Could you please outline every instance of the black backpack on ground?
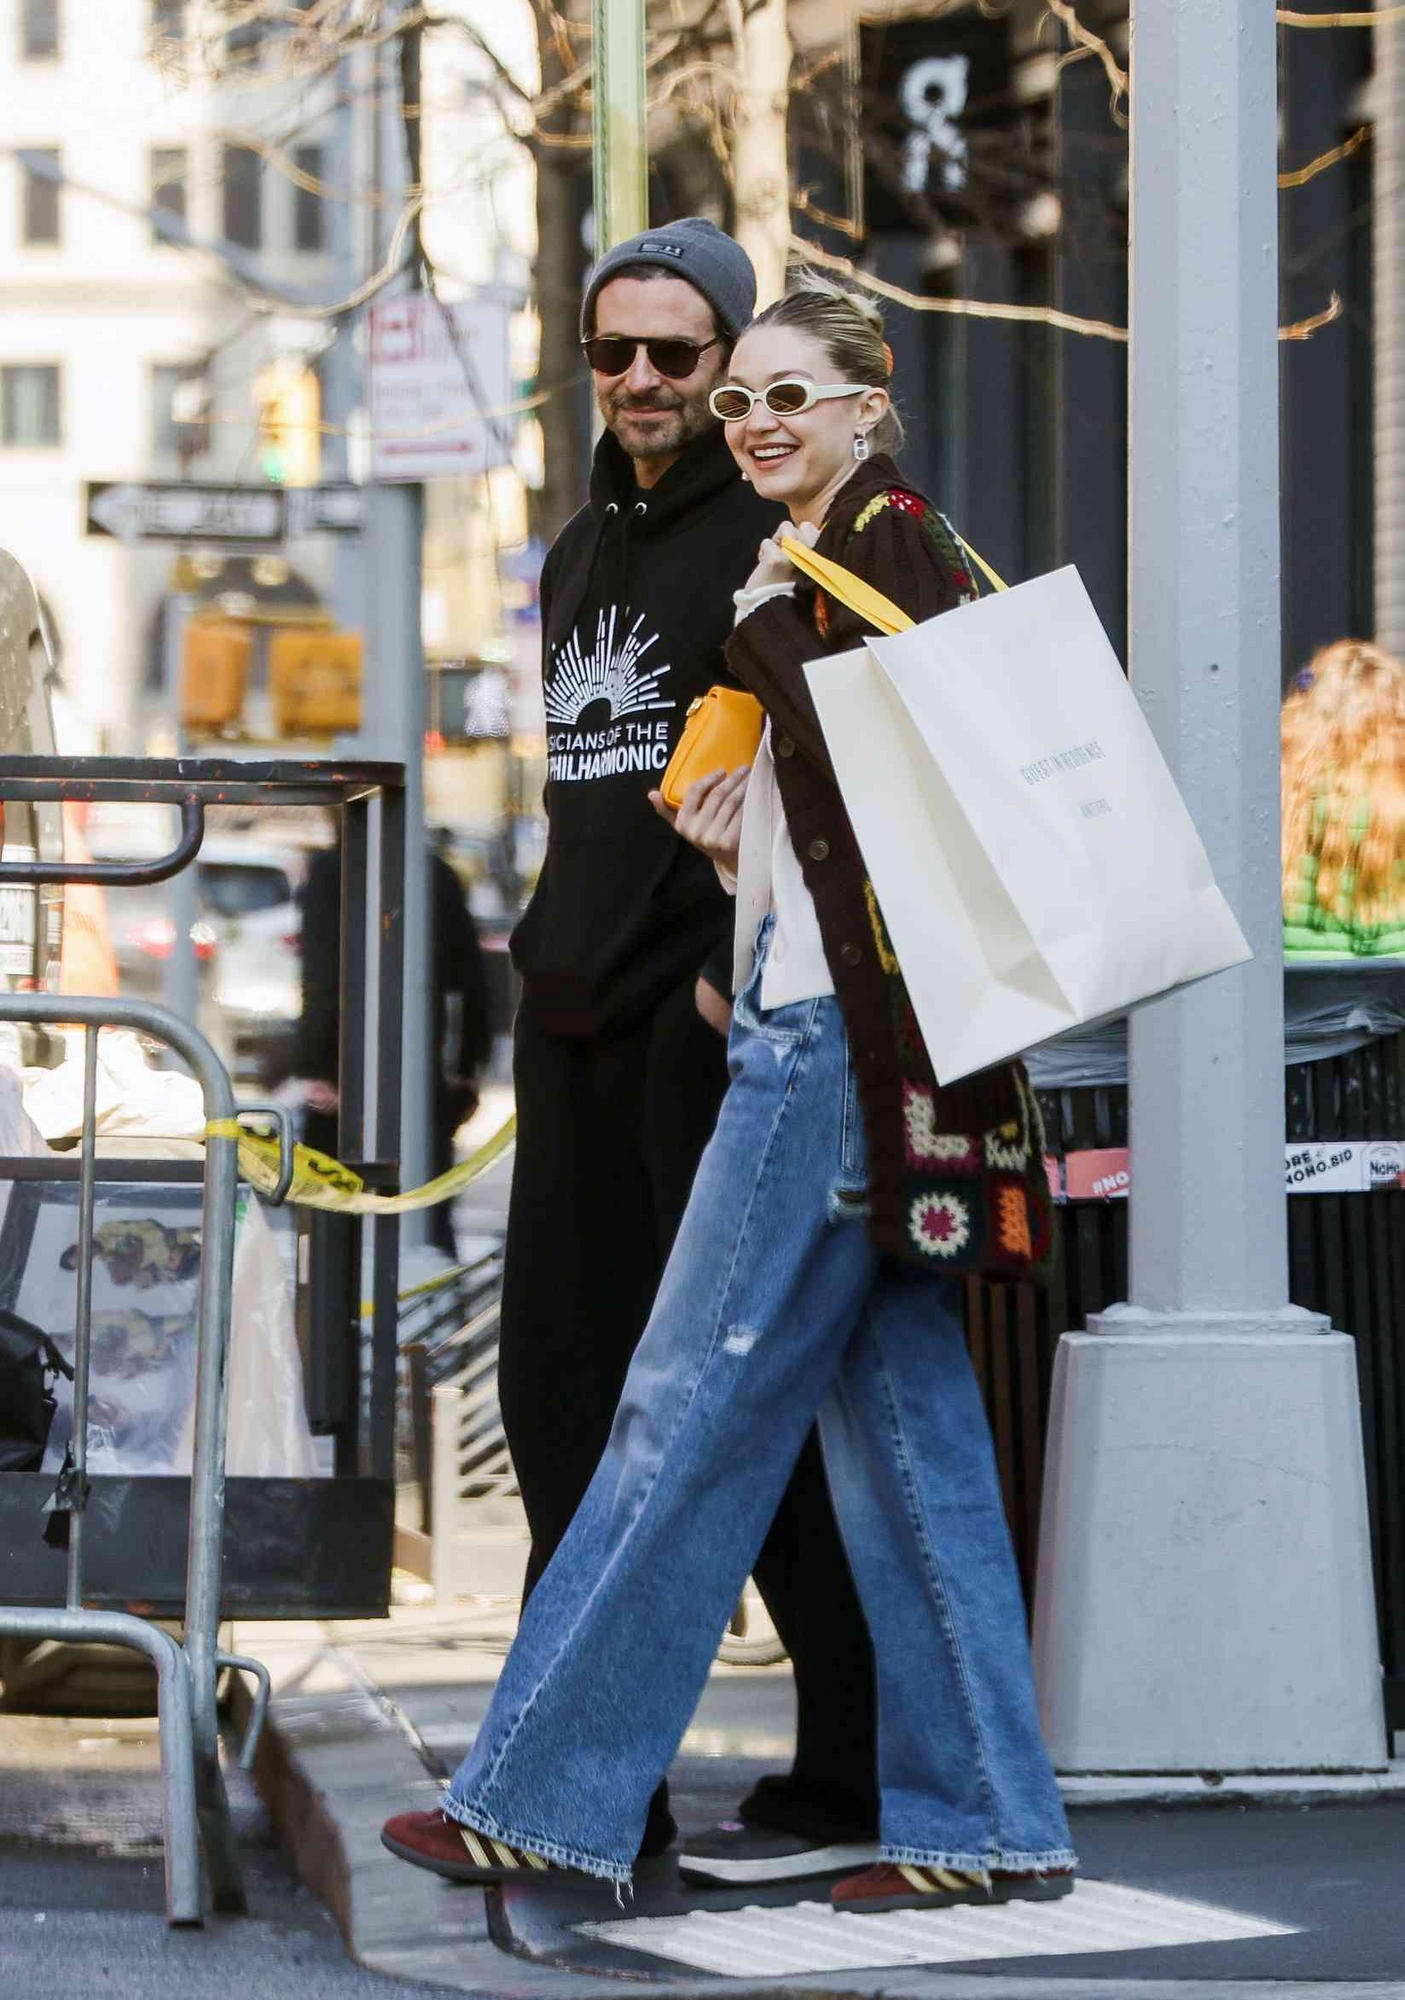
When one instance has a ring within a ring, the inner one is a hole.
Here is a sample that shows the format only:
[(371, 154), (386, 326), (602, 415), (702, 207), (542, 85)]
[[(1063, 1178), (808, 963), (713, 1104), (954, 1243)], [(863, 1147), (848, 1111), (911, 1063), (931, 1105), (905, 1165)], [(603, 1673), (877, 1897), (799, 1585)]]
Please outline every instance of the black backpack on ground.
[(31, 1323), (9, 1311), (0, 1308), (0, 1472), (39, 1471), (57, 1406), (51, 1384), (60, 1374), (72, 1381), (74, 1371), (48, 1336)]

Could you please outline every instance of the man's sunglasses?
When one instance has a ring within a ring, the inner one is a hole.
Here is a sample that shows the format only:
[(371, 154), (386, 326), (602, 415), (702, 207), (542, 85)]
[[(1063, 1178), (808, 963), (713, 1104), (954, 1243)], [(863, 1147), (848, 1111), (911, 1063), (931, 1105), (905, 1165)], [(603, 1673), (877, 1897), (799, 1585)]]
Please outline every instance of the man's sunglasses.
[(623, 375), (632, 366), (638, 349), (642, 346), (646, 351), (650, 367), (663, 378), (677, 381), (685, 379), (693, 373), (703, 352), (720, 342), (720, 335), (700, 343), (681, 338), (657, 338), (614, 335), (597, 335), (581, 343), (591, 370), (607, 376)]
[(737, 422), (750, 417), (756, 403), (760, 402), (773, 415), (784, 417), (802, 413), (819, 401), (863, 394), (871, 385), (860, 384), (817, 385), (799, 378), (786, 378), (772, 383), (759, 392), (740, 385), (728, 384), (714, 389), (709, 396), (709, 406), (714, 416), (725, 423)]

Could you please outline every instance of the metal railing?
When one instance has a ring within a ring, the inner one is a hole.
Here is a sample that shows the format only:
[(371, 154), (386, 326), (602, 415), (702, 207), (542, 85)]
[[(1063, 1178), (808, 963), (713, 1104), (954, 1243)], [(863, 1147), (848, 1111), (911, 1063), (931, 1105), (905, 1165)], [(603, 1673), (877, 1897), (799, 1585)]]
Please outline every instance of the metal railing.
[[(269, 1698), (269, 1678), (261, 1664), (219, 1648), (226, 1501), (225, 1459), (237, 1172), (234, 1095), (227, 1072), (205, 1037), (173, 1013), (150, 1002), (0, 993), (0, 1021), (86, 1029), (79, 1160), (56, 1155), (0, 1160), (0, 1179), (78, 1182), (77, 1302), (71, 1452), (57, 1481), (36, 1471), (0, 1475), (8, 1566), (0, 1592), (0, 1638), (127, 1646), (155, 1665), (162, 1768), (167, 1915), (173, 1926), (202, 1923), (201, 1851), (216, 1912), (242, 1914), (247, 1905), (220, 1762), (216, 1680), (228, 1668), (257, 1682), (239, 1760), (251, 1764)], [(387, 765), (21, 758), (0, 758), (0, 799), (22, 803), (118, 799), (179, 808), (181, 838), (159, 861), (0, 863), (0, 882), (98, 881), (115, 888), (166, 878), (198, 855), (207, 804), (338, 805), (343, 813), (342, 945), (339, 1049), (341, 1152), (370, 1185), (393, 1192), (398, 1182), (404, 825), (403, 771)], [(88, 1474), (88, 1396), (93, 1344), (94, 1212), (100, 1186), (133, 1180), (204, 1184), (195, 1326), (193, 1444), (187, 1503), (182, 1480)], [(348, 1391), (330, 1415), (336, 1439), (336, 1481), (236, 1480), (234, 1491), (271, 1490), (233, 1580), (235, 1607), (246, 1608), (251, 1587), (262, 1616), (310, 1615), (301, 1595), (304, 1567), (340, 1545), (337, 1595), (372, 1608), (388, 1598), (395, 1383), (396, 1219), (372, 1221), (373, 1332), (365, 1362), (365, 1398)], [(203, 1160), (97, 1160), (97, 1031), (108, 1026), (131, 1029), (164, 1042), (196, 1076), (207, 1127)], [(122, 1503), (127, 1490), (150, 1487), (155, 1497), (136, 1539)], [(338, 1240), (341, 1263), (360, 1275), (360, 1224), (347, 1221)], [(274, 1111), (281, 1135), (280, 1190), (292, 1171), (290, 1124)], [(66, 1523), (66, 1561), (44, 1530), (43, 1506)], [(322, 1330), (322, 1346), (352, 1345), (356, 1318)], [(180, 1641), (153, 1621), (162, 1614), (184, 1619)]]
[(122, 1645), (147, 1654), (156, 1667), (163, 1784), (167, 1913), (172, 1925), (198, 1925), (202, 1922), (200, 1868), (202, 1845), (216, 1911), (241, 1915), (247, 1906), (219, 1756), (216, 1681), (224, 1665), (257, 1674), (261, 1689), (242, 1754), (251, 1759), (268, 1694), (263, 1668), (239, 1656), (222, 1654), (218, 1644), (227, 1414), (227, 1357), (230, 1336), (238, 1142), (224, 1135), (206, 1138), (196, 1338), (195, 1396), (183, 1641), (134, 1613), (84, 1608), (85, 1513), (90, 1490), (87, 1475), (87, 1420), (92, 1331), (92, 1269), (96, 1170), (97, 1032), (104, 1027), (131, 1028), (162, 1040), (186, 1062), (200, 1085), (207, 1122), (232, 1120), (235, 1108), (230, 1078), (200, 1032), (160, 1006), (119, 1000), (0, 994), (0, 1022), (85, 1027), (71, 1466), (65, 1465), (52, 1505), (68, 1517), (66, 1602), (63, 1608), (0, 1607), (0, 1636)]

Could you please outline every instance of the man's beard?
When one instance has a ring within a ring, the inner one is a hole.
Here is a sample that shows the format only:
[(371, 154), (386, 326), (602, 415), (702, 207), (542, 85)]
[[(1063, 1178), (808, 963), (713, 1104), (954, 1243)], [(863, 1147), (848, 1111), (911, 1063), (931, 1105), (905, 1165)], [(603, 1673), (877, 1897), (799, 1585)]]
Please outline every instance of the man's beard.
[[(691, 398), (683, 397), (641, 402), (618, 391), (607, 399), (606, 422), (630, 456), (643, 458), (675, 454), (705, 433), (712, 420), (704, 397)], [(630, 422), (631, 415), (665, 411), (668, 421), (649, 423), (641, 427)]]

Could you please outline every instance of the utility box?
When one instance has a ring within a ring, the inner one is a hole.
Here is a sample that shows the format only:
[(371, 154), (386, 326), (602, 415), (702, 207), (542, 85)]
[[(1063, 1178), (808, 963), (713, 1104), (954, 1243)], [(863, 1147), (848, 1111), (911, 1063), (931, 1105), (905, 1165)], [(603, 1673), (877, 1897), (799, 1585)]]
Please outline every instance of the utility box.
[(180, 705), (181, 722), (185, 728), (216, 729), (235, 724), (242, 714), (252, 648), (252, 634), (231, 622), (194, 620), (188, 626), (182, 642)]
[(351, 733), (359, 728), (361, 711), (362, 641), (358, 632), (284, 630), (273, 633), (269, 643), (269, 683), (277, 728), (282, 735)]

